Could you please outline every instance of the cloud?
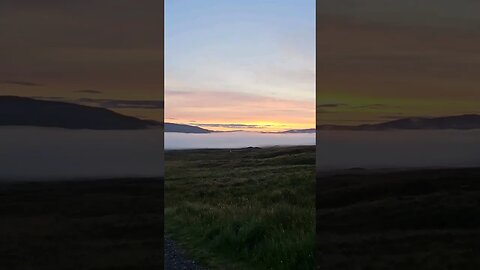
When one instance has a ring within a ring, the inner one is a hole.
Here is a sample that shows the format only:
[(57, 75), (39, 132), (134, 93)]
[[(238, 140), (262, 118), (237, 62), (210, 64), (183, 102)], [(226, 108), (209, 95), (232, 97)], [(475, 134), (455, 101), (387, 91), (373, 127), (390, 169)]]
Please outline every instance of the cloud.
[[(181, 105), (185, 107), (214, 108), (230, 107), (235, 108), (240, 107), (244, 110), (248, 109), (252, 106), (259, 106), (259, 108), (267, 106), (271, 106), (275, 105), (280, 107), (285, 106), (281, 109), (297, 109), (306, 110), (310, 109), (314, 110), (315, 108), (314, 104), (315, 100), (308, 101), (298, 100), (293, 100), (282, 98), (269, 97), (255, 94), (238, 92), (224, 91), (193, 90), (188, 91), (165, 90), (165, 100), (170, 104)], [(294, 104), (299, 106), (298, 107), (290, 106)]]
[(44, 86), (44, 85), (37, 83), (25, 81), (7, 80), (0, 80), (0, 84), (18, 85), (23, 86), (30, 86), (37, 87)]
[(331, 104), (320, 104), (316, 106), (319, 108), (335, 108), (343, 106), (345, 106), (348, 104), (339, 104), (333, 103)]
[(2, 1), (2, 7), (0, 11), (0, 29), (2, 33), (2, 46), (15, 47), (22, 47), (91, 48), (120, 48), (136, 48), (141, 47), (160, 48), (162, 36), (157, 34), (161, 29), (161, 16), (157, 16), (162, 7), (162, 1), (148, 0), (142, 0), (142, 8), (138, 8), (138, 1), (132, 0), (76, 1), (45, 0), (40, 2), (36, 1)]
[(407, 116), (401, 113), (396, 114), (398, 115), (383, 115), (378, 117), (382, 119), (392, 120), (396, 120), (402, 118), (406, 118), (410, 116)]
[[(64, 96), (81, 95), (74, 90), (92, 90), (87, 87), (98, 87), (112, 98), (161, 99), (163, 82), (162, 77), (158, 75), (163, 73), (163, 35), (158, 34), (163, 30), (163, 18), (158, 14), (163, 8), (163, 1), (151, 0), (141, 0), (141, 9), (137, 0), (68, 1), (54, 0), (36, 1), (32, 0), (18, 1), (5, 0), (0, 2), (0, 31), (1, 35), (0, 66), (0, 86), (2, 94), (17, 95), (20, 88), (24, 96), (42, 95), (47, 96)], [(95, 96), (93, 92), (82, 92), (87, 95)]]
[(164, 109), (164, 102), (161, 100), (131, 100), (109, 99), (97, 99), (91, 98), (69, 99), (64, 97), (52, 96), (48, 97), (42, 96), (31, 96), (31, 98), (47, 100), (67, 102), (80, 104), (94, 106), (111, 109)]
[(316, 112), (317, 114), (321, 114), (332, 113), (332, 111), (328, 111), (324, 109), (317, 106)]
[(480, 7), (480, 2), (473, 0), (458, 0), (454, 1), (448, 0), (424, 0), (420, 1), (416, 0), (406, 0), (402, 1), (388, 0), (350, 0), (346, 1), (328, 0), (323, 0), (318, 14), (322, 18), (333, 16), (354, 19), (358, 22), (373, 22), (388, 25), (395, 25), (409, 27), (451, 28), (464, 30), (465, 29), (475, 29), (480, 20), (476, 13), (471, 11), (477, 11)]
[(43, 100), (58, 101), (65, 101), (65, 98), (64, 97), (56, 96), (29, 96), (30, 98), (35, 99)]
[(97, 106), (105, 108), (115, 108), (120, 109), (118, 108), (125, 109), (127, 108), (132, 109), (164, 109), (164, 102), (161, 100), (131, 100), (109, 99), (100, 99), (82, 98), (75, 100), (77, 103), (88, 104)]
[(89, 89), (86, 89), (82, 90), (78, 90), (74, 92), (78, 92), (81, 93), (96, 94), (101, 94), (102, 92), (103, 91)]
[(317, 44), (319, 52), (318, 56), (318, 78), (322, 83), (322, 90), (329, 89), (335, 89), (335, 94), (340, 96), (353, 95), (363, 95), (372, 97), (422, 99), (437, 98), (446, 100), (455, 99), (478, 99), (480, 95), (478, 89), (480, 66), (478, 58), (480, 51), (480, 36), (478, 32), (458, 31), (450, 29), (434, 29), (418, 27), (409, 27), (358, 20), (350, 16), (345, 17), (337, 16), (321, 16), (318, 31), (322, 33), (322, 37)]
[(382, 109), (388, 107), (387, 105), (383, 104), (368, 104), (366, 105), (356, 106), (352, 108), (365, 109)]
[(166, 108), (165, 113), (167, 117), (173, 117), (184, 123), (189, 123), (192, 119), (200, 123), (219, 123), (233, 125), (229, 128), (246, 128), (246, 126), (241, 126), (236, 124), (259, 126), (265, 127), (271, 124), (277, 127), (283, 124), (293, 125), (300, 128), (314, 126), (315, 120), (315, 100), (293, 100), (282, 98), (277, 98), (247, 93), (223, 91), (186, 91), (166, 90), (165, 96)]
[(244, 124), (236, 123), (220, 124), (216, 123), (212, 124), (202, 123), (195, 123), (196, 126), (208, 127), (212, 127), (231, 128), (236, 128), (240, 129), (251, 128), (259, 128), (272, 127), (272, 125), (264, 124), (266, 125), (258, 125)]

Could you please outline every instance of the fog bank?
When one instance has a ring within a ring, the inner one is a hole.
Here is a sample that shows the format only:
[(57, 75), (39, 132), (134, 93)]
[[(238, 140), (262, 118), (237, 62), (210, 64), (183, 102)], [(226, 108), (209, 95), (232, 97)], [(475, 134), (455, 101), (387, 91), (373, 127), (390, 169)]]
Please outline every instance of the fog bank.
[(47, 180), (90, 179), (122, 177), (154, 177), (163, 176), (163, 130), (159, 129), (145, 130), (112, 131), (80, 130), (71, 130), (52, 128), (26, 127), (0, 127), (0, 180)]
[(315, 145), (315, 134), (304, 133), (296, 134), (281, 134), (246, 132), (223, 132), (221, 133), (193, 134), (179, 133), (165, 133), (165, 150), (180, 149), (221, 148), (233, 148), (256, 147), (279, 146), (304, 145)]
[(480, 166), (480, 130), (461, 131), (457, 130), (433, 131), (415, 131), (319, 131), (317, 137), (317, 168), (322, 171), (337, 169), (345, 169), (357, 167), (372, 169), (385, 168), (411, 168), (434, 167), (471, 167)]

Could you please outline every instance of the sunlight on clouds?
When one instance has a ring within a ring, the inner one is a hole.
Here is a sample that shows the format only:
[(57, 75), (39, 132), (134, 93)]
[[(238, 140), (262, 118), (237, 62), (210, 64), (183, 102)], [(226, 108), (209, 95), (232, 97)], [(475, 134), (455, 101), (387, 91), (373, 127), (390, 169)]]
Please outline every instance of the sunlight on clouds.
[[(301, 128), (314, 128), (315, 121), (315, 1), (305, 1), (281, 0), (282, 4), (265, 3), (261, 5), (254, 1), (249, 0), (240, 2), (223, 2), (216, 6), (211, 6), (206, 2), (187, 1), (167, 4), (166, 8), (165, 61), (165, 113), (167, 119), (174, 119), (176, 123), (204, 124), (204, 127), (218, 130), (237, 130), (276, 131)], [(196, 11), (203, 9), (202, 14)]]

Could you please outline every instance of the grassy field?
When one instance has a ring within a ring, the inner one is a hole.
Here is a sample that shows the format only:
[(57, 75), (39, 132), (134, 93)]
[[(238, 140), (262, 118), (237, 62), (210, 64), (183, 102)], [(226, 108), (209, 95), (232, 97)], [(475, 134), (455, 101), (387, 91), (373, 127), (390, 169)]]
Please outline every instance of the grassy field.
[(167, 234), (181, 245), (194, 257), (213, 269), (314, 269), (315, 223), (315, 147), (250, 148), (233, 150), (199, 150), (167, 151), (165, 155), (166, 162), (165, 195), (165, 229)]
[(346, 172), (342, 174), (317, 178), (317, 269), (328, 270), (367, 269), (371, 270), (388, 269), (455, 270), (480, 269), (480, 169), (444, 169), (431, 170), (379, 173), (357, 172)]
[(0, 269), (17, 270), (48, 270), (55, 269), (72, 270), (95, 269), (100, 270), (115, 269), (130, 270), (143, 269), (163, 269), (163, 179), (115, 179), (113, 180), (49, 182), (35, 183), (0, 183)]

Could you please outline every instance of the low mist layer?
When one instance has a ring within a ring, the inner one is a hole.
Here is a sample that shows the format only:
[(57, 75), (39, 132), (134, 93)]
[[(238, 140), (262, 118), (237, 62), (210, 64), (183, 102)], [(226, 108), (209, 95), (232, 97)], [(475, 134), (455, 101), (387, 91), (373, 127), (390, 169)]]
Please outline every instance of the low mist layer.
[(462, 131), (455, 130), (435, 131), (400, 131), (319, 131), (317, 136), (317, 169), (321, 171), (341, 169), (358, 168), (376, 169), (381, 168), (410, 168), (433, 167), (473, 167), (480, 166), (480, 130)]
[(229, 148), (259, 147), (274, 146), (308, 145), (315, 145), (315, 134), (311, 133), (293, 134), (278, 134), (266, 133), (244, 132), (226, 132), (224, 133), (192, 134), (176, 133), (165, 133), (165, 149), (191, 149), (214, 148), (218, 149)]
[(120, 131), (71, 130), (52, 128), (23, 127), (0, 127), (0, 162), (1, 166), (0, 175), (0, 180), (51, 180), (90, 179), (124, 177), (154, 177), (163, 176), (163, 129)]

